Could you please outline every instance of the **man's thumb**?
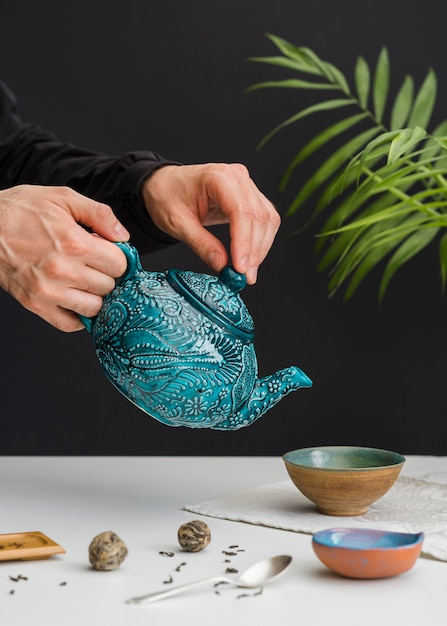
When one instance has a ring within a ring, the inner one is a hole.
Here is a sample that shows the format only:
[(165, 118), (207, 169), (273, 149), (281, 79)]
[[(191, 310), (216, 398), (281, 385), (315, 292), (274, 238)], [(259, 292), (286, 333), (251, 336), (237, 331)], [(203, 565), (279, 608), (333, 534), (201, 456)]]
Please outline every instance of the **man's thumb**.
[(78, 194), (76, 201), (70, 207), (71, 212), (76, 221), (89, 228), (94, 232), (102, 237), (111, 241), (126, 241), (130, 238), (130, 234), (117, 218), (109, 206)]

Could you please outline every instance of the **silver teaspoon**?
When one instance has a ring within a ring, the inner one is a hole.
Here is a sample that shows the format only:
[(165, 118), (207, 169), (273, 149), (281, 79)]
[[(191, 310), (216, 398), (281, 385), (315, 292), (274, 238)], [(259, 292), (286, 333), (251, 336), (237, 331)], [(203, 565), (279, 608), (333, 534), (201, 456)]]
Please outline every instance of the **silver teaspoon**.
[(205, 584), (223, 582), (235, 585), (239, 587), (250, 588), (260, 587), (272, 581), (287, 570), (293, 558), (287, 555), (280, 555), (266, 559), (255, 564), (243, 572), (243, 574), (237, 579), (220, 576), (210, 577), (188, 583), (157, 592), (131, 598), (125, 602), (132, 604), (141, 604), (150, 603), (191, 589)]

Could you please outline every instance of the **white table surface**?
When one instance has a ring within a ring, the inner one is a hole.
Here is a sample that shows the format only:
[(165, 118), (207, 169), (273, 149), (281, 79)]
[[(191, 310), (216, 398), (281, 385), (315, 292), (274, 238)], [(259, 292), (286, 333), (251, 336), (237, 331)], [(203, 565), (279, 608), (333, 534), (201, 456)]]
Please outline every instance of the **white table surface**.
[[(198, 517), (182, 510), (183, 506), (237, 490), (282, 480), (286, 477), (282, 459), (275, 457), (98, 457), (2, 457), (0, 461), (0, 533), (41, 531), (64, 547), (67, 552), (41, 561), (0, 561), (0, 624), (7, 626), (43, 625), (48, 626), (156, 625), (165, 626), (264, 624), (288, 623), (298, 626), (355, 625), (446, 626), (447, 563), (420, 557), (412, 570), (398, 577), (378, 580), (349, 580), (333, 574), (322, 565), (313, 552), (310, 535), (295, 533), (230, 521), (201, 517), (211, 528), (212, 540), (208, 547), (199, 553), (185, 553), (177, 543), (177, 530), (182, 523)], [(228, 566), (241, 571), (253, 563), (274, 554), (290, 554), (294, 558), (291, 567), (283, 576), (264, 588), (262, 594), (238, 597), (244, 590), (228, 586), (207, 586), (151, 604), (138, 606), (124, 603), (127, 598), (199, 578), (223, 574)], [(99, 572), (92, 569), (88, 560), (88, 546), (94, 535), (111, 529), (126, 542), (130, 554), (118, 569), (110, 572)], [(228, 557), (224, 553), (233, 545), (239, 546), (237, 555)], [(20, 575), (28, 579), (15, 582), (9, 579)], [(175, 553), (173, 557), (160, 555), (162, 551)], [(407, 456), (407, 466), (411, 467), (412, 458)], [(172, 575), (173, 583), (165, 583)]]

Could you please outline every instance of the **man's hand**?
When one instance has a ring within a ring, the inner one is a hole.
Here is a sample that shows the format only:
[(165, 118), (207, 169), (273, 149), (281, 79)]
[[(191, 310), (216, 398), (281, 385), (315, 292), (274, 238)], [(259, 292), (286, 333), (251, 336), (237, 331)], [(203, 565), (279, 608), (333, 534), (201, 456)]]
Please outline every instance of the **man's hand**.
[(224, 244), (205, 227), (218, 224), (229, 223), (231, 241), (230, 246), (231, 263), (238, 272), (246, 274), (248, 283), (252, 284), (256, 282), (258, 269), (270, 249), (280, 225), (280, 216), (274, 207), (254, 184), (245, 166), (238, 164), (201, 164), (197, 165), (165, 166), (155, 171), (144, 183), (142, 192), (146, 207), (156, 226), (173, 237), (184, 242), (206, 263), (217, 272), (230, 262)]
[[(89, 199), (66, 187), (48, 187), (29, 185), (22, 185), (0, 191), (0, 285), (25, 307), (59, 329), (68, 332), (82, 329), (83, 325), (76, 313), (89, 317), (96, 315), (102, 306), (102, 298), (114, 288), (116, 278), (124, 273), (127, 263), (123, 252), (110, 242), (127, 240), (129, 235), (108, 206)], [(83, 226), (90, 228), (92, 232), (88, 232)]]

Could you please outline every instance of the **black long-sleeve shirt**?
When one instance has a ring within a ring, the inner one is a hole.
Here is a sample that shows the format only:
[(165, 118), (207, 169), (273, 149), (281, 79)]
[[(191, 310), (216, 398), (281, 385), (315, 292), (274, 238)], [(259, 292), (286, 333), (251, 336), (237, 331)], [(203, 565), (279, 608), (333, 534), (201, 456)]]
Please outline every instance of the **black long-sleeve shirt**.
[(170, 162), (152, 151), (140, 151), (130, 152), (118, 157), (112, 157), (60, 141), (55, 135), (32, 124), (23, 122), (19, 116), (16, 99), (8, 87), (0, 80), (0, 190), (21, 184), (58, 185), (67, 186), (91, 198), (109, 205), (117, 217), (127, 228), (131, 234), (131, 241), (138, 249), (141, 254), (161, 248), (176, 241), (157, 228), (149, 217), (140, 194), (140, 189), (143, 182), (154, 170)]

